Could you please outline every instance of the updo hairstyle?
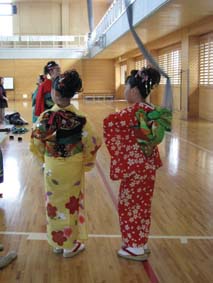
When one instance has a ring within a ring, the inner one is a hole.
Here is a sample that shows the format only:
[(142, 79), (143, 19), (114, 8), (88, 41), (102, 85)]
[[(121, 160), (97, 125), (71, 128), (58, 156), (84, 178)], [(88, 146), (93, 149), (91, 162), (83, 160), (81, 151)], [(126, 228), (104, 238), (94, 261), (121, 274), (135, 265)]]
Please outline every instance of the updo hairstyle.
[(49, 61), (44, 67), (43, 73), (46, 75), (50, 73), (51, 70), (55, 67), (59, 67), (59, 64), (54, 61)]
[(145, 67), (147, 68), (143, 68), (140, 70), (132, 70), (130, 74), (130, 76), (128, 76), (125, 83), (130, 85), (131, 88), (137, 87), (142, 97), (145, 98), (149, 95), (151, 91), (155, 86), (159, 84), (160, 80), (160, 73), (155, 69), (151, 67)]
[(62, 97), (71, 98), (78, 92), (81, 90), (82, 86), (82, 81), (77, 71), (75, 70), (69, 70), (71, 71), (67, 71), (56, 78), (53, 82), (53, 88), (59, 92), (61, 92), (60, 93)]

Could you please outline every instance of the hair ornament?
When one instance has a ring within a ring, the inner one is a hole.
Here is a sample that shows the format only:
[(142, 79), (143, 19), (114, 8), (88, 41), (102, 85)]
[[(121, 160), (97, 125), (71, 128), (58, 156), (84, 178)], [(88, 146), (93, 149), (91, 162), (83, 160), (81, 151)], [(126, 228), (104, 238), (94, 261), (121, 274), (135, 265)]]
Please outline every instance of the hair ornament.
[(144, 83), (145, 83), (149, 80), (149, 76), (146, 74), (145, 70), (144, 66), (140, 71), (139, 69), (135, 76), (136, 79), (137, 77), (141, 78), (141, 82)]
[(64, 81), (65, 77), (60, 77), (58, 83), (58, 85), (60, 89), (64, 87), (65, 85), (63, 81)]
[(142, 77), (142, 70), (138, 70), (138, 71), (135, 76), (135, 78), (140, 77)]
[(52, 61), (47, 64), (47, 69), (50, 70), (54, 69), (55, 67), (59, 67), (59, 65), (54, 61)]

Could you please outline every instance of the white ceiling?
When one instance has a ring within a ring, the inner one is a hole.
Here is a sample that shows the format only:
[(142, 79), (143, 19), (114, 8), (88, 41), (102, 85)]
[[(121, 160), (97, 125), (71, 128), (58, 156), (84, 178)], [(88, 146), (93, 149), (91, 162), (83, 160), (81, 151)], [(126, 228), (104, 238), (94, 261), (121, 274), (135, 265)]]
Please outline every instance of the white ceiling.
[[(213, 0), (171, 0), (164, 6), (160, 8), (160, 9), (138, 25), (136, 29), (137, 33), (145, 44), (149, 42), (153, 41), (166, 35), (179, 29), (189, 25), (195, 22), (200, 20), (205, 17), (213, 14)], [(137, 46), (130, 32), (129, 32), (108, 47), (103, 51), (96, 56), (96, 58), (114, 58), (119, 56), (136, 48)]]

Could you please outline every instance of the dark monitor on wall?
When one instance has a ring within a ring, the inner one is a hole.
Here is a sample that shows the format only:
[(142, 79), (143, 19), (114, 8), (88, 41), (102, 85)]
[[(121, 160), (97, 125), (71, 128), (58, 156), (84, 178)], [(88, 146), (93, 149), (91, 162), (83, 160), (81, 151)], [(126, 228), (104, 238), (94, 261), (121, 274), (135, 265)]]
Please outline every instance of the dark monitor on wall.
[(13, 77), (4, 77), (4, 86), (5, 90), (13, 90), (14, 88), (14, 81)]

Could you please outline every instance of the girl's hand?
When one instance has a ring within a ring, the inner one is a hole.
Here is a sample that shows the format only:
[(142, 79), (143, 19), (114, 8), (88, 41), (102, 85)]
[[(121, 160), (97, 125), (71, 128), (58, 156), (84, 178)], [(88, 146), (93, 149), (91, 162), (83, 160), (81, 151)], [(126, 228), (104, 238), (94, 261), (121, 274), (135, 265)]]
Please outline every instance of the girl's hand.
[(7, 101), (8, 101), (8, 98), (4, 96), (3, 95), (3, 99)]

